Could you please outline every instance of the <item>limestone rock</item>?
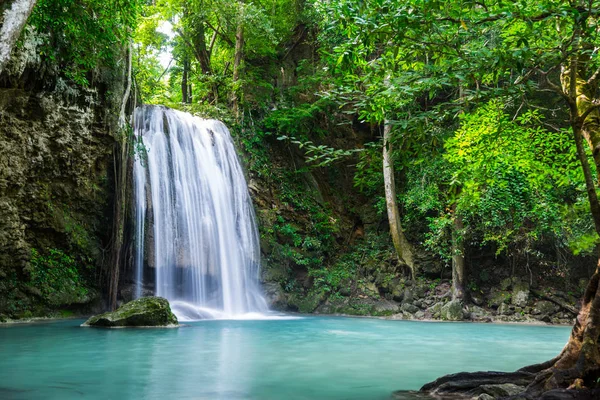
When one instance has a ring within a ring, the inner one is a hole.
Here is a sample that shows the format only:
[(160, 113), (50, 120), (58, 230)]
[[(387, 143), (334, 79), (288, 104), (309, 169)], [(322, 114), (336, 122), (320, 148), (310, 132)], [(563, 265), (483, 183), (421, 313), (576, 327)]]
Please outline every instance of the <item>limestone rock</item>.
[(458, 321), (463, 319), (463, 305), (461, 301), (457, 300), (453, 300), (445, 304), (441, 309), (441, 317), (443, 320), (454, 321)]
[(501, 315), (510, 315), (514, 314), (515, 311), (507, 304), (506, 303), (502, 303), (498, 308), (498, 314)]
[(398, 312), (399, 308), (398, 304), (391, 301), (385, 300), (381, 300), (383, 301), (378, 301), (374, 304), (372, 308), (372, 312), (377, 315), (381, 315), (386, 314), (390, 315)]
[(176, 317), (171, 311), (169, 303), (166, 299), (159, 297), (144, 297), (128, 303), (113, 312), (109, 312), (89, 318), (82, 326), (107, 327), (147, 327), (151, 326), (160, 327), (168, 327), (177, 326), (178, 322)]
[(529, 290), (529, 283), (520, 281), (513, 285), (513, 289), (512, 294), (511, 303), (516, 306), (521, 307), (525, 307), (528, 303), (530, 291)]
[(484, 301), (483, 297), (479, 294), (475, 293), (471, 293), (471, 302), (477, 306), (482, 306), (484, 302)]
[(548, 316), (558, 311), (559, 307), (553, 303), (548, 301), (542, 300), (537, 303), (532, 311), (532, 314), (535, 315)]
[(401, 311), (413, 314), (419, 311), (419, 308), (411, 304), (407, 303), (403, 303), (401, 306)]
[(440, 302), (441, 303), (436, 303), (429, 308), (428, 310), (432, 315), (435, 318), (440, 318), (441, 314), (441, 311), (444, 304)]
[(512, 295), (510, 292), (503, 290), (494, 290), (490, 295), (489, 300), (488, 298), (488, 303), (490, 307), (498, 307), (503, 303), (505, 303), (509, 301)]
[(471, 320), (476, 321), (488, 320), (488, 313), (482, 308), (477, 306), (472, 306), (469, 308), (470, 314), (470, 316)]

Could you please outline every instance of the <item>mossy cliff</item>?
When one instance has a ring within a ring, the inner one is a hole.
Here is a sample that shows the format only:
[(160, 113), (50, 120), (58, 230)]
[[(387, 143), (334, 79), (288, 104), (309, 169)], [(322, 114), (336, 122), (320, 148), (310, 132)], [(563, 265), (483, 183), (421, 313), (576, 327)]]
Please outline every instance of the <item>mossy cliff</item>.
[(102, 280), (102, 265), (107, 256), (111, 221), (113, 153), (118, 133), (116, 121), (123, 91), (123, 67), (96, 72), (93, 83), (85, 87), (73, 83), (61, 77), (59, 66), (40, 59), (38, 47), (42, 41), (30, 29), (0, 78), (0, 316), (12, 318), (46, 315), (55, 310), (92, 304), (99, 297), (97, 288)]

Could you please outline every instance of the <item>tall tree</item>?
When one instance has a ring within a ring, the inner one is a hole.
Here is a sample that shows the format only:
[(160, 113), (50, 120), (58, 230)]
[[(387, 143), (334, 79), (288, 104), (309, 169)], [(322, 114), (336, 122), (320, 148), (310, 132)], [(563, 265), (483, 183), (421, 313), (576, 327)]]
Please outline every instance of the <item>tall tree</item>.
[(412, 279), (415, 279), (416, 271), (416, 267), (414, 261), (412, 246), (406, 237), (402, 228), (400, 216), (397, 201), (394, 166), (392, 155), (393, 151), (391, 138), (392, 128), (388, 120), (384, 121), (383, 148), (383, 170), (386, 205), (390, 232), (396, 253), (401, 264), (405, 265), (409, 268)]
[[(333, 45), (330, 59), (332, 71), (338, 75), (339, 89), (347, 107), (352, 107), (365, 119), (375, 116), (383, 109), (396, 110), (397, 122), (407, 117), (407, 135), (423, 126), (418, 122), (449, 117), (476, 102), (483, 102), (501, 95), (510, 98), (527, 95), (532, 91), (553, 91), (564, 99), (587, 188), (591, 213), (600, 236), (600, 211), (596, 192), (600, 177), (594, 179), (582, 145), (584, 139), (591, 149), (596, 167), (600, 172), (600, 148), (598, 83), (600, 60), (596, 50), (600, 45), (597, 23), (600, 12), (600, 1), (557, 1), (553, 0), (508, 2), (420, 1), (393, 2), (384, 0), (369, 2), (348, 1), (320, 3), (328, 25), (324, 31)], [(592, 383), (600, 370), (600, 351), (598, 345), (600, 330), (600, 269), (591, 278), (583, 300), (583, 305), (569, 342), (559, 358), (537, 370), (537, 379), (529, 389), (531, 394), (558, 387), (569, 387), (579, 378)], [(391, 73), (390, 85), (385, 85), (383, 77)], [(460, 267), (459, 259), (453, 265)], [(527, 102), (535, 106), (534, 99)], [(461, 268), (455, 268), (456, 276)]]
[(36, 3), (36, 0), (9, 0), (0, 5), (0, 73), (2, 72), (9, 60), (12, 51)]

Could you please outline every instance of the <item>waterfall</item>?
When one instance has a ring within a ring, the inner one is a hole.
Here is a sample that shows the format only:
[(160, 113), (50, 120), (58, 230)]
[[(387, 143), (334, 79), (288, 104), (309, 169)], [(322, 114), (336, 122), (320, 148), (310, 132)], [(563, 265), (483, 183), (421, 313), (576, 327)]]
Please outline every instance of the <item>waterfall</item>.
[(167, 298), (178, 317), (186, 319), (197, 319), (208, 316), (223, 316), (227, 317), (268, 310), (259, 286), (260, 247), (254, 213), (241, 165), (237, 157), (231, 135), (224, 124), (215, 120), (205, 120), (186, 113), (158, 106), (143, 106), (135, 110), (135, 134), (144, 149), (136, 159), (134, 169), (135, 216), (136, 220), (134, 261), (137, 284), (136, 297), (141, 295), (144, 276), (144, 259), (154, 271), (155, 295)]

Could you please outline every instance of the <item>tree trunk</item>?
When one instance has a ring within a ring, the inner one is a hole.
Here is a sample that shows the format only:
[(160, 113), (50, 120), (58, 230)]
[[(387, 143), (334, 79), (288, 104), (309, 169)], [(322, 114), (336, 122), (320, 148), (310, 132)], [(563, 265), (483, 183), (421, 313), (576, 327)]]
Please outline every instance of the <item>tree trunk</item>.
[[(530, 375), (530, 381), (525, 392), (519, 398), (567, 399), (580, 398), (599, 398), (600, 394), (597, 389), (600, 376), (600, 349), (598, 341), (600, 336), (600, 253), (598, 263), (584, 293), (582, 304), (568, 342), (558, 357), (545, 363), (520, 369), (518, 373)], [(589, 65), (589, 52), (582, 52), (568, 59), (561, 72), (560, 87), (547, 81), (569, 104), (570, 121), (579, 161), (583, 172), (588, 198), (596, 232), (600, 237), (600, 204), (598, 200), (597, 189), (600, 184), (600, 115), (595, 100), (600, 69), (589, 78), (585, 78)], [(434, 382), (424, 386), (422, 390), (439, 393), (451, 391), (465, 393), (484, 384), (494, 384), (500, 378), (506, 377), (512, 382), (511, 374), (491, 373), (462, 373), (441, 378)], [(583, 144), (584, 138), (591, 149), (597, 174), (594, 178)], [(577, 54), (581, 32), (575, 32), (573, 54)], [(461, 382), (456, 383), (456, 375), (460, 375)]]
[(199, 63), (203, 74), (208, 76), (212, 74), (212, 71), (210, 63), (210, 55), (206, 44), (205, 27), (203, 23), (198, 23), (196, 27), (193, 38), (194, 51)]
[(187, 104), (189, 103), (189, 95), (188, 91), (189, 87), (188, 82), (189, 69), (190, 67), (188, 59), (186, 55), (183, 61), (183, 67), (181, 83), (182, 99), (182, 103)]
[(238, 86), (241, 65), (243, 58), (244, 35), (243, 18), (243, 3), (240, 3), (240, 10), (238, 18), (239, 18), (236, 31), (235, 51), (233, 69), (233, 76), (232, 80), (233, 84), (232, 95), (232, 105), (234, 114), (238, 122), (240, 118), (239, 103), (239, 99), (241, 90)]
[(114, 159), (115, 179), (115, 192), (113, 212), (112, 245), (110, 261), (108, 268), (108, 301), (110, 310), (115, 310), (117, 305), (118, 286), (120, 278), (124, 239), (124, 231), (127, 200), (127, 166), (129, 150), (129, 139), (127, 133), (126, 110), (126, 106), (130, 96), (132, 80), (132, 48), (131, 42), (128, 51), (128, 67), (126, 79), (124, 96), (122, 102), (119, 119), (119, 127), (120, 131), (119, 140), (114, 151), (116, 155)]
[(456, 205), (453, 208), (452, 249), (452, 300), (463, 300), (465, 295), (465, 256), (464, 258), (465, 250), (463, 237), (464, 231), (464, 227), (462, 217), (456, 214)]
[(3, 71), (10, 58), (13, 49), (34, 7), (36, 0), (10, 0), (4, 4), (0, 5), (0, 11), (2, 14), (0, 17), (0, 73)]
[(391, 237), (400, 263), (406, 265), (409, 269), (413, 280), (416, 274), (412, 246), (405, 237), (401, 224), (401, 220), (396, 198), (394, 171), (394, 167), (392, 157), (391, 126), (386, 119), (384, 123), (383, 152), (383, 170), (387, 211)]
[[(581, 386), (593, 387), (597, 385), (597, 380), (600, 376), (600, 351), (598, 341), (600, 334), (600, 256), (598, 264), (587, 286), (579, 313), (567, 344), (551, 367), (539, 373), (528, 389), (530, 393), (536, 395), (553, 389)], [(600, 206), (596, 190), (600, 180), (600, 128), (598, 111), (592, 100), (595, 82), (588, 82), (584, 77), (589, 59), (585, 56), (581, 57), (572, 56), (561, 71), (561, 87), (563, 96), (569, 102), (570, 121), (579, 161), (583, 171), (590, 209), (597, 234), (600, 236)], [(594, 179), (583, 144), (584, 137), (591, 149), (597, 172), (596, 180)]]

